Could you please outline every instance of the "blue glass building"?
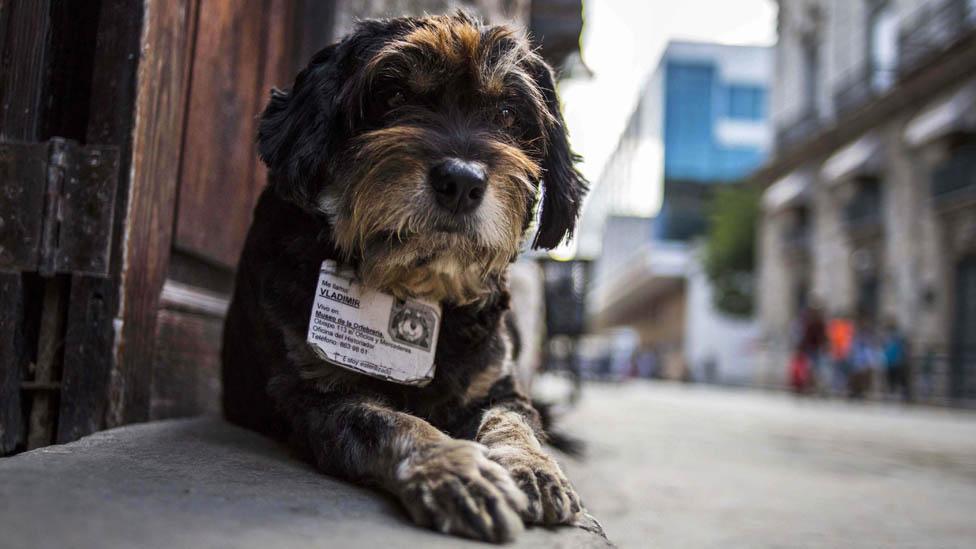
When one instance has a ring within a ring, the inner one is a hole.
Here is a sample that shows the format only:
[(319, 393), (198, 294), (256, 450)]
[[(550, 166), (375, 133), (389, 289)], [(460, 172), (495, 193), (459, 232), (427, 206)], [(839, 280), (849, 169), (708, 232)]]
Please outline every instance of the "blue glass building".
[(670, 44), (663, 57), (659, 69), (662, 78), (664, 179), (662, 208), (654, 224), (654, 238), (662, 240), (688, 240), (703, 233), (706, 227), (704, 210), (716, 184), (733, 182), (743, 178), (763, 162), (769, 145), (768, 101), (769, 48), (675, 42)]

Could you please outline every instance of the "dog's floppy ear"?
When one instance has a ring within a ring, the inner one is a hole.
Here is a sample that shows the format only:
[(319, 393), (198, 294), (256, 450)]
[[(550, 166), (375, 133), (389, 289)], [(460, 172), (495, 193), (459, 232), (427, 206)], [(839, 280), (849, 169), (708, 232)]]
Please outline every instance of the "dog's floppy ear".
[(542, 162), (543, 174), (543, 195), (538, 227), (533, 244), (533, 248), (553, 249), (574, 232), (584, 196), (588, 189), (587, 182), (574, 165), (581, 158), (571, 151), (566, 128), (559, 106), (554, 76), (551, 68), (544, 62), (539, 60), (532, 69), (534, 79), (543, 97), (550, 119), (545, 128), (546, 151)]
[(335, 131), (338, 97), (343, 81), (338, 62), (341, 44), (333, 44), (315, 54), (308, 66), (299, 73), (291, 89), (286, 91), (272, 90), (270, 101), (260, 117), (257, 140), (259, 155), (268, 168), (276, 191), (284, 197), (304, 206), (315, 197), (330, 143), (330, 134)]

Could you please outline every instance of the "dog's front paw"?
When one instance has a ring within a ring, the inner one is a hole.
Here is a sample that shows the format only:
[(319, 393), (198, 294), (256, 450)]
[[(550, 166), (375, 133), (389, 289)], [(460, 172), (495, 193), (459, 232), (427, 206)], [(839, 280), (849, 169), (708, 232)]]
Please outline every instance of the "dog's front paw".
[(397, 475), (399, 497), (416, 523), (445, 532), (493, 542), (510, 541), (524, 529), (520, 516), (527, 507), (528, 500), (503, 467), (488, 458), (486, 447), (470, 441), (450, 440), (431, 445), (417, 451), (398, 466)]
[(503, 445), (490, 448), (489, 457), (503, 466), (509, 473), (529, 499), (529, 504), (522, 514), (525, 521), (529, 523), (552, 525), (573, 523), (579, 515), (582, 509), (579, 497), (559, 466), (553, 458), (538, 450), (516, 446)]

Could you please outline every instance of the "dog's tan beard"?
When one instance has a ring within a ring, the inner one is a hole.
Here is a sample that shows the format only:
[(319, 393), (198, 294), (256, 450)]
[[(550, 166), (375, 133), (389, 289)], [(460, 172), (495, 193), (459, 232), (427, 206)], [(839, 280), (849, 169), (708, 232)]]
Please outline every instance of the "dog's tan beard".
[(428, 218), (403, 202), (384, 200), (372, 202), (365, 198), (361, 207), (353, 207), (353, 216), (339, 216), (335, 223), (336, 242), (346, 261), (357, 264), (359, 277), (365, 286), (391, 293), (400, 298), (412, 297), (466, 304), (480, 301), (489, 294), (488, 281), (502, 273), (518, 252), (522, 241), (520, 222), (503, 217), (512, 214), (495, 202), (485, 208), (486, 219), (478, 219), (478, 233), (431, 231)]
[[(421, 152), (409, 149), (408, 140), (391, 145), (393, 136), (404, 138), (415, 134), (402, 128), (388, 128), (365, 139), (356, 163), (361, 167), (351, 175), (359, 183), (348, 186), (343, 196), (323, 197), (323, 206), (333, 218), (336, 242), (348, 261), (358, 264), (358, 275), (367, 287), (389, 292), (400, 298), (412, 297), (466, 304), (477, 302), (490, 294), (489, 281), (500, 276), (517, 254), (522, 243), (525, 219), (535, 188), (532, 182), (538, 179), (541, 168), (518, 148), (502, 143), (494, 143), (494, 169), (483, 204), (470, 221), (475, 224), (475, 231), (437, 232), (426, 180), (427, 166), (418, 160)], [(374, 145), (384, 143), (382, 154)]]
[[(383, 289), (400, 298), (416, 297), (440, 301), (445, 300), (460, 304), (467, 304), (479, 301), (488, 296), (489, 290), (488, 281), (502, 273), (515, 253), (498, 250), (478, 252), (461, 238), (456, 238), (448, 234), (436, 234), (416, 239), (416, 245), (401, 246), (389, 253), (366, 256), (360, 264), (359, 275), (367, 286)], [(429, 247), (432, 242), (437, 242), (438, 250), (431, 257)], [(440, 247), (447, 242), (454, 242), (453, 246)]]

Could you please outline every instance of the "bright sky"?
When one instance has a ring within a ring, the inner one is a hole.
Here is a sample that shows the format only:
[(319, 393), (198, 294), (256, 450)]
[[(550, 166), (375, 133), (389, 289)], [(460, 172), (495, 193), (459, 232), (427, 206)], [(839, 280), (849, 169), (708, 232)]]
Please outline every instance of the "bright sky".
[(775, 41), (776, 9), (774, 0), (584, 0), (583, 60), (595, 75), (589, 79), (564, 80), (559, 87), (574, 147), (585, 158), (581, 169), (591, 182), (596, 182), (604, 164), (613, 150), (631, 112), (636, 104), (639, 87), (653, 70), (669, 40), (680, 39), (749, 45), (772, 45)]
[[(619, 137), (636, 104), (640, 86), (654, 69), (668, 42), (678, 39), (745, 45), (773, 45), (776, 40), (776, 8), (774, 0), (584, 0), (584, 27), (582, 39), (583, 60), (594, 76), (563, 80), (559, 88), (574, 149), (584, 157), (581, 170), (593, 185), (597, 184), (604, 165), (616, 146)], [(575, 254), (576, 243), (572, 242), (553, 253), (557, 257), (570, 257)]]

